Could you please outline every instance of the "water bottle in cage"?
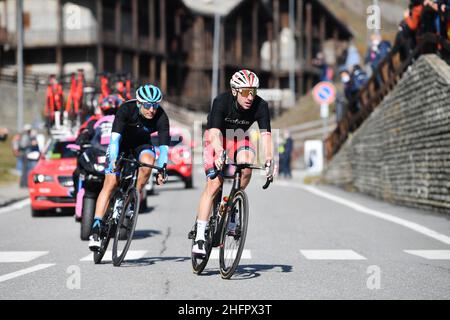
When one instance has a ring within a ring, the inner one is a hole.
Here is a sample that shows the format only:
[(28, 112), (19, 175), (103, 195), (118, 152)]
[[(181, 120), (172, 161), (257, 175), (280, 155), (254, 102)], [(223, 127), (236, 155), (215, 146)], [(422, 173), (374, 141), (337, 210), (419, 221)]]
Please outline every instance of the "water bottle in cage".
[(222, 218), (224, 216), (225, 212), (225, 207), (228, 201), (228, 197), (226, 196), (225, 196), (220, 204), (219, 209), (219, 214)]

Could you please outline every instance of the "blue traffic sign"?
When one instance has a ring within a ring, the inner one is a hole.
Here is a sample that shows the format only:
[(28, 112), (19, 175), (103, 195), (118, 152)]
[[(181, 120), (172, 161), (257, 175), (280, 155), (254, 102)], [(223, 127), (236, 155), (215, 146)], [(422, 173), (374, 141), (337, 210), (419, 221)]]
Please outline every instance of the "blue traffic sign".
[(316, 102), (321, 105), (324, 104), (329, 104), (327, 105), (334, 103), (336, 96), (336, 87), (330, 82), (320, 82), (320, 83), (316, 85), (313, 89), (313, 97)]

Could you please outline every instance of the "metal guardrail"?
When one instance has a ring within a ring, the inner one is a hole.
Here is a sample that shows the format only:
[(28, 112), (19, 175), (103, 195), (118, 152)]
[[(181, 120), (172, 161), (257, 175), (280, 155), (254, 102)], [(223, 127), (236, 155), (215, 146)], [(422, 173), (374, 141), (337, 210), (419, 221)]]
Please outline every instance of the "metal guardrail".
[(338, 124), (336, 128), (325, 141), (326, 153), (328, 160), (331, 160), (345, 142), (349, 134), (357, 130), (373, 111), (394, 88), (408, 67), (422, 54), (442, 52), (450, 57), (450, 42), (445, 40), (434, 34), (424, 34), (418, 39), (416, 48), (410, 52), (406, 56), (402, 56), (402, 52), (407, 48), (405, 43), (401, 43), (399, 46), (394, 48), (389, 54), (380, 64), (366, 84), (360, 91), (354, 99), (348, 103), (346, 115)]

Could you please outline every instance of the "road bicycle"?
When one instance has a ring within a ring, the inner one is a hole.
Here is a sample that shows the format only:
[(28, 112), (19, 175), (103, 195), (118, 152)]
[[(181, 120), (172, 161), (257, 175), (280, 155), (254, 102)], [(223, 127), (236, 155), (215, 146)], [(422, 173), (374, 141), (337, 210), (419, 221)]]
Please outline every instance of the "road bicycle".
[[(206, 267), (213, 248), (219, 247), (220, 274), (223, 279), (230, 279), (234, 273), (239, 263), (244, 248), (248, 226), (249, 212), (249, 205), (247, 195), (241, 186), (242, 171), (245, 169), (265, 170), (265, 167), (259, 167), (248, 164), (229, 164), (235, 167), (235, 173), (231, 176), (224, 175), (225, 167), (220, 171), (215, 172), (211, 179), (217, 178), (219, 174), (225, 179), (233, 180), (233, 184), (229, 195), (222, 200), (223, 190), (223, 184), (213, 202), (212, 212), (208, 226), (205, 232), (205, 245), (206, 255), (200, 256), (193, 253), (191, 255), (192, 268), (194, 273), (200, 275)], [(196, 223), (188, 235), (188, 239), (192, 240), (192, 246), (194, 246), (197, 227)], [(265, 191), (273, 181), (273, 178), (268, 178), (263, 188)]]
[(114, 234), (114, 239), (112, 253), (113, 266), (120, 266), (124, 259), (130, 246), (134, 234), (139, 212), (140, 196), (137, 187), (138, 176), (140, 167), (145, 167), (157, 170), (165, 179), (167, 176), (166, 169), (166, 165), (159, 167), (143, 163), (133, 158), (125, 158), (125, 154), (121, 154), (117, 162), (117, 168), (120, 168), (120, 176), (119, 185), (114, 192), (109, 203), (107, 211), (103, 219), (103, 226), (101, 229), (101, 242), (100, 249), (94, 253), (94, 262), (99, 265), (107, 249), (110, 240)]

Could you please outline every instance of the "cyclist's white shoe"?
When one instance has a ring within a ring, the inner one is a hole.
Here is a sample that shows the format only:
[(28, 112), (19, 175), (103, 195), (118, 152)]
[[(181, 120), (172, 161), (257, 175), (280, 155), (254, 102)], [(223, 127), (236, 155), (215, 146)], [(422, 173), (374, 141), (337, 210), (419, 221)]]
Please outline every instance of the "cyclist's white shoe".
[(205, 242), (204, 240), (199, 240), (194, 242), (194, 246), (192, 248), (192, 253), (197, 256), (204, 256), (206, 255)]
[(97, 233), (96, 235), (94, 232), (89, 238), (89, 249), (92, 251), (99, 251), (100, 249), (100, 245), (101, 243), (100, 238)]

